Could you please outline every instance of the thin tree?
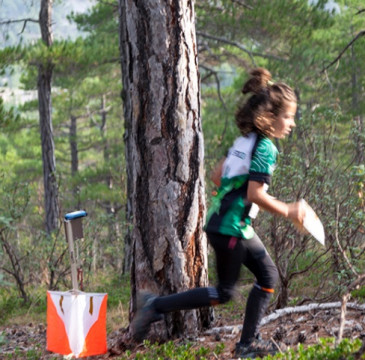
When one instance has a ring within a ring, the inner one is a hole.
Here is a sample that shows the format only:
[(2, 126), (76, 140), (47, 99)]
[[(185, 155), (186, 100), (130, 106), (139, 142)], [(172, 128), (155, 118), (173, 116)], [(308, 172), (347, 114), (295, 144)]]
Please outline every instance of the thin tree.
[[(195, 18), (193, 2), (185, 0), (158, 2), (151, 1), (135, 2), (120, 0), (120, 43), (122, 68), (127, 172), (127, 218), (130, 224), (128, 238), (132, 291), (130, 313), (132, 318), (136, 309), (136, 295), (139, 290), (146, 289), (162, 295), (194, 287), (207, 285), (207, 246), (202, 228), (205, 214), (203, 167), (203, 140), (200, 115), (200, 93), (195, 31)], [(158, 322), (152, 331), (161, 338), (196, 332), (209, 322), (209, 312), (205, 310), (195, 310), (168, 315), (165, 322)]]
[[(51, 91), (54, 66), (50, 56), (44, 56), (43, 61), (32, 62), (32, 65), (36, 65), (38, 69), (37, 85), (39, 117), (41, 141), (43, 169), (45, 214), (45, 229), (48, 235), (54, 230), (58, 228), (59, 222), (58, 188), (56, 176), (56, 172), (55, 149), (53, 137)], [(30, 22), (38, 23), (40, 27), (42, 41), (48, 49), (53, 45), (52, 22), (52, 8), (53, 0), (41, 0), (40, 5), (40, 10), (38, 19), (26, 18), (0, 21), (0, 26), (9, 25), (15, 23), (24, 23), (20, 35), (25, 31), (26, 26)], [(24, 52), (23, 49), (16, 47), (10, 53), (14, 53), (9, 63), (15, 63), (20, 60)]]
[[(53, 135), (51, 90), (54, 65), (49, 59), (38, 65), (38, 78), (37, 85), (38, 93), (39, 113), (41, 140), (42, 152), (43, 172), (45, 200), (46, 232), (49, 234), (58, 227), (59, 208), (58, 201), (58, 189), (56, 175), (55, 149)], [(48, 48), (52, 46), (53, 41), (52, 28), (52, 4), (53, 0), (42, 0), (39, 16), (39, 23), (43, 42)]]

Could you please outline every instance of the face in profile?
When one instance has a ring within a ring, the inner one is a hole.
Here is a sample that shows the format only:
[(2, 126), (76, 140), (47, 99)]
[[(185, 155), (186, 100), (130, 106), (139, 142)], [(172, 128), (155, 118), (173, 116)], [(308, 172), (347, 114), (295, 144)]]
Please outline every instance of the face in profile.
[(284, 107), (280, 113), (276, 116), (274, 121), (272, 125), (273, 129), (273, 137), (279, 139), (284, 138), (291, 133), (292, 128), (296, 126), (294, 121), (297, 108), (297, 103), (294, 101), (288, 101), (284, 103)]

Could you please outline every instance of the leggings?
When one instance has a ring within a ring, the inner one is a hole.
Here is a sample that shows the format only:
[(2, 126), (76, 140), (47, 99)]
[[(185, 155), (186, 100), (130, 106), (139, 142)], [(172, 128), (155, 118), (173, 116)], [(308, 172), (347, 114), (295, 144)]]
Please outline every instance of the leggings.
[(216, 264), (218, 280), (217, 288), (219, 299), (219, 303), (227, 302), (232, 297), (235, 285), (239, 277), (241, 265), (245, 265), (256, 277), (256, 282), (255, 286), (260, 289), (272, 293), (278, 279), (278, 272), (276, 267), (259, 237), (255, 234), (253, 238), (248, 240), (212, 233), (208, 233), (208, 238), (216, 254)]
[(186, 310), (225, 303), (231, 299), (233, 295), (235, 285), (239, 277), (241, 265), (245, 265), (256, 277), (256, 282), (249, 295), (246, 308), (245, 317), (240, 342), (245, 343), (249, 343), (257, 336), (259, 323), (267, 308), (276, 283), (278, 279), (278, 272), (276, 267), (258, 236), (255, 234), (253, 238), (249, 240), (240, 239), (235, 237), (212, 233), (207, 233), (210, 242), (215, 252), (218, 283), (216, 287), (197, 288), (183, 292), (166, 296), (157, 297), (154, 301), (154, 306), (156, 311), (160, 313), (165, 313), (180, 310)]

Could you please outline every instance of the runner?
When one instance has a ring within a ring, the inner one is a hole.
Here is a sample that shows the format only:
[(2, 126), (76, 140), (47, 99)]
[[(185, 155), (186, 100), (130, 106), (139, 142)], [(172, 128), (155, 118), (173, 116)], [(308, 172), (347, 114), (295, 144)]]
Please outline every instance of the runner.
[(235, 285), (239, 277), (241, 265), (245, 265), (256, 277), (256, 281), (248, 297), (240, 341), (236, 344), (235, 355), (240, 358), (251, 358), (274, 353), (279, 350), (276, 344), (261, 339), (258, 331), (259, 323), (266, 310), (278, 279), (278, 271), (264, 245), (251, 226), (251, 222), (260, 208), (300, 224), (303, 222), (304, 210), (300, 202), (285, 203), (270, 196), (267, 192), (276, 163), (278, 151), (272, 140), (285, 138), (295, 126), (294, 119), (297, 107), (297, 100), (294, 92), (287, 84), (271, 82), (271, 73), (262, 67), (252, 70), (250, 79), (245, 83), (242, 92), (251, 95), (236, 113), (236, 123), (241, 133), (229, 151), (226, 158), (221, 161), (211, 177), (218, 189), (208, 213), (205, 229), (209, 241), (215, 252), (218, 283), (216, 287), (196, 288), (180, 293), (158, 297), (152, 294), (144, 294), (141, 298), (132, 326), (136, 340), (141, 340), (147, 334), (151, 323), (161, 319), (164, 313), (180, 310), (186, 310), (227, 303), (232, 297)]

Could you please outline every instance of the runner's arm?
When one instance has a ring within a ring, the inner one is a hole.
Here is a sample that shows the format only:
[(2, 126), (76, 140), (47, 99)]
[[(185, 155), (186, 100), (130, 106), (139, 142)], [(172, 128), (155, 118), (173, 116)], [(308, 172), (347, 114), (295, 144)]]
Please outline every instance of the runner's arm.
[(274, 214), (283, 216), (283, 217), (291, 219), (292, 221), (296, 221), (302, 224), (305, 211), (300, 202), (286, 203), (276, 199), (267, 193), (264, 189), (264, 182), (250, 181), (248, 183), (247, 198), (249, 202), (255, 203), (261, 208)]
[(213, 170), (210, 177), (214, 184), (218, 187), (220, 187), (221, 183), (221, 179), (223, 167), (224, 162), (226, 158), (224, 156), (218, 163)]

